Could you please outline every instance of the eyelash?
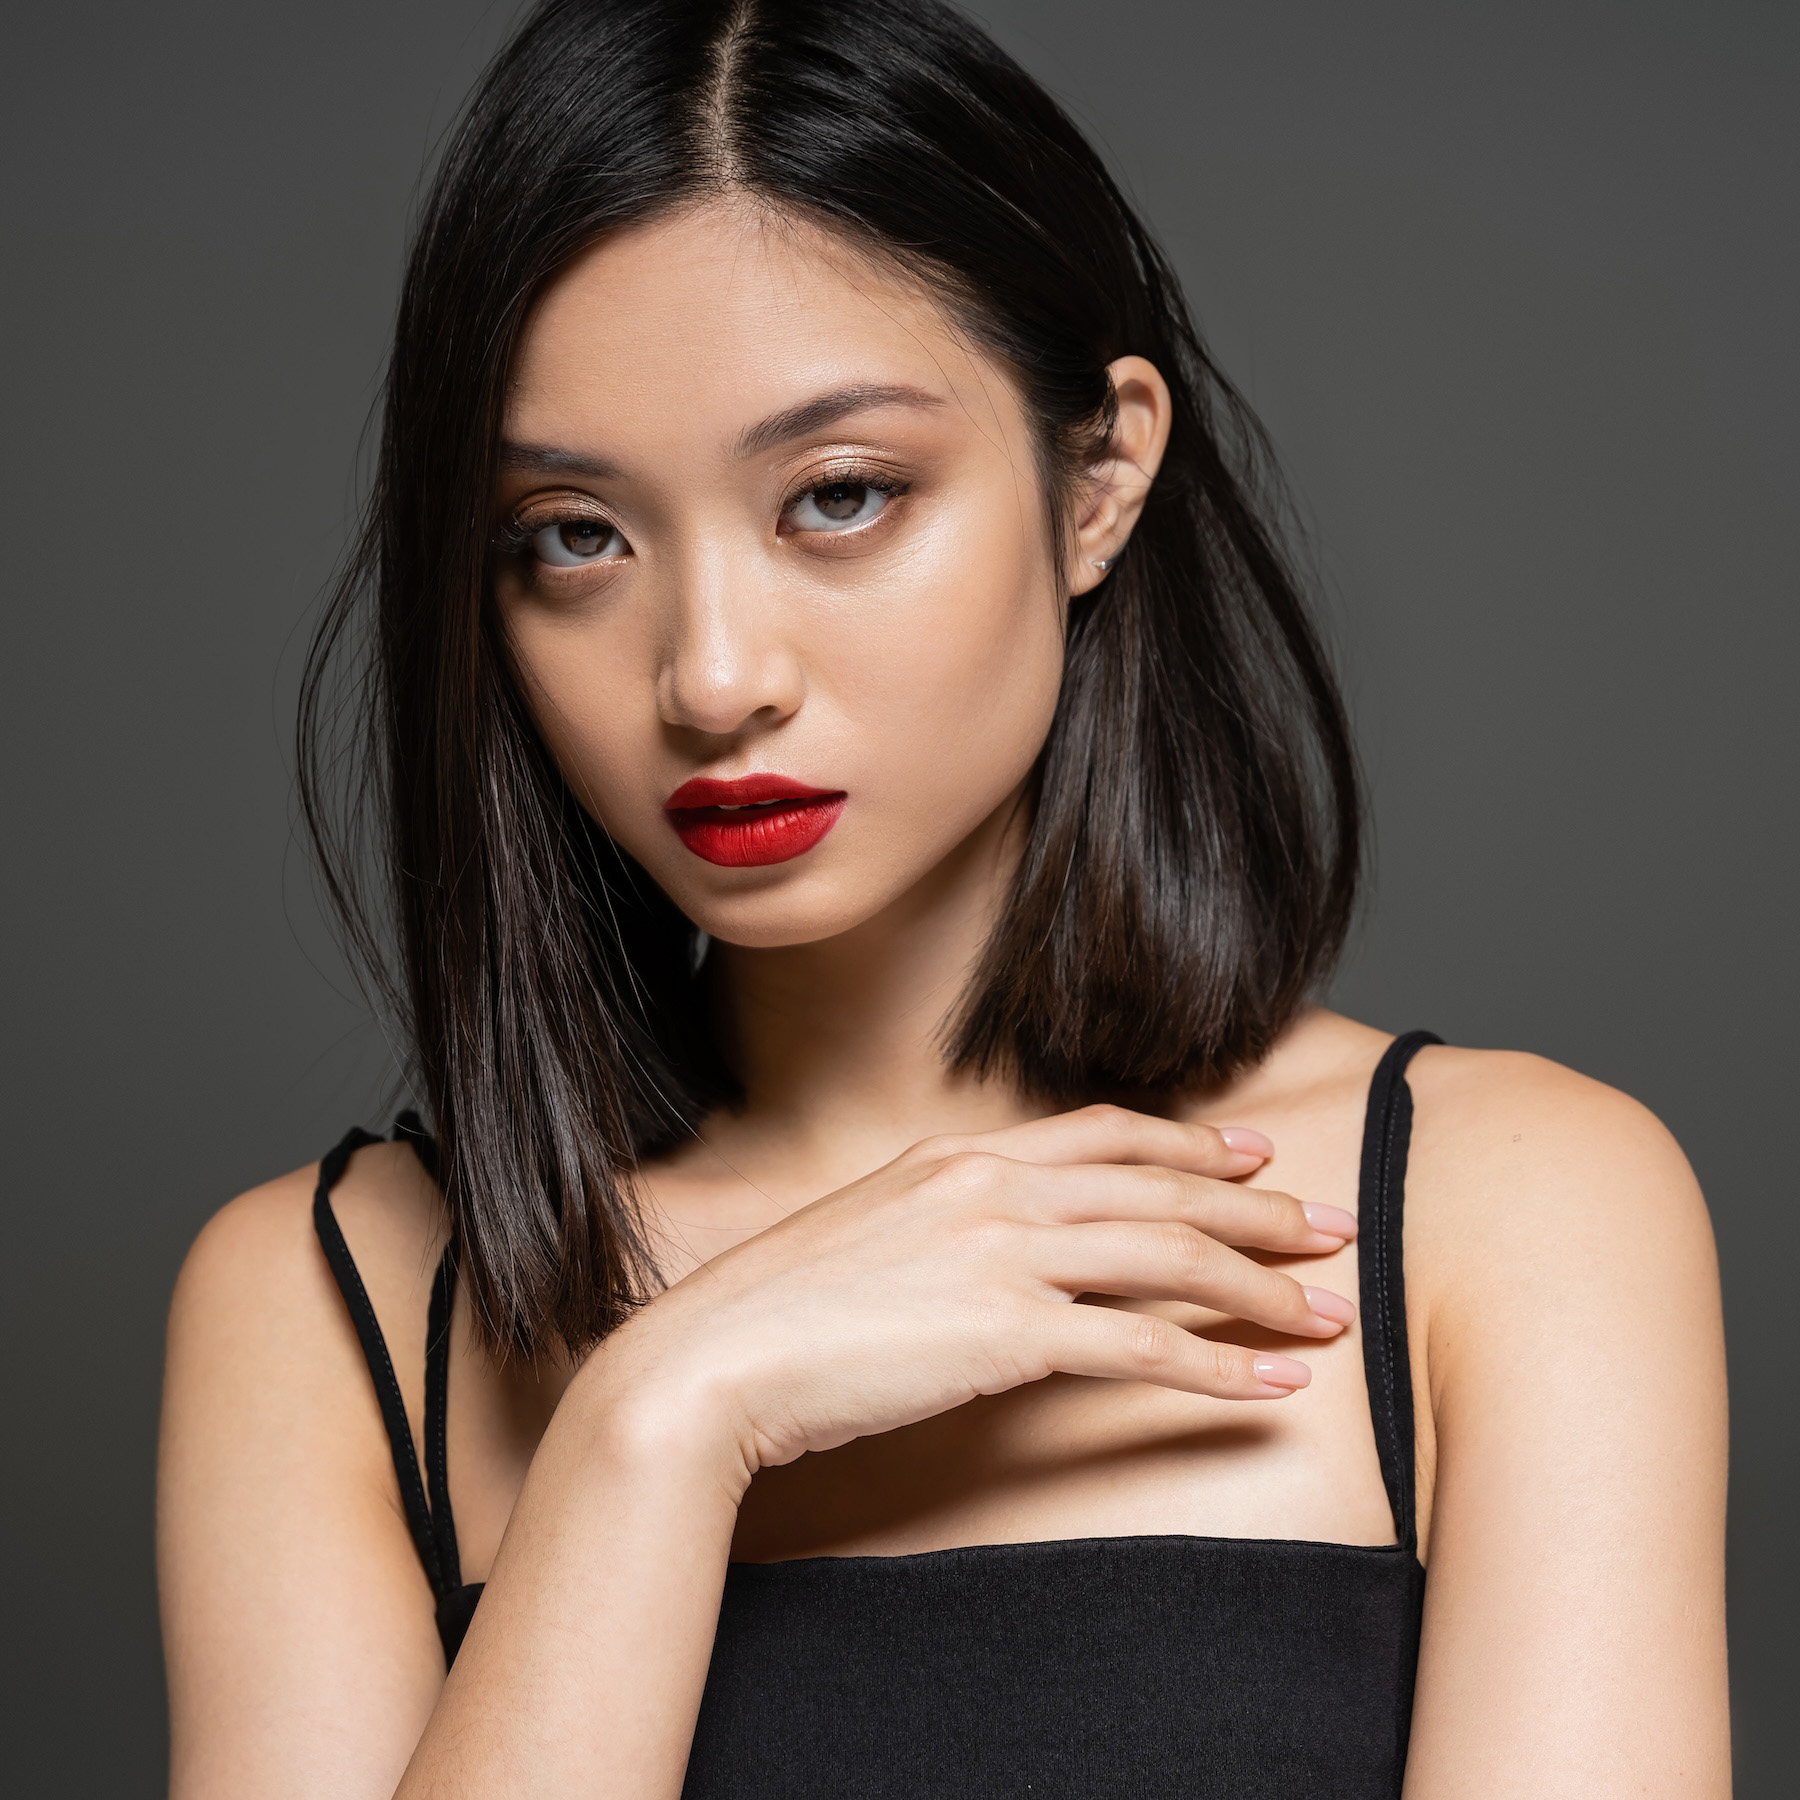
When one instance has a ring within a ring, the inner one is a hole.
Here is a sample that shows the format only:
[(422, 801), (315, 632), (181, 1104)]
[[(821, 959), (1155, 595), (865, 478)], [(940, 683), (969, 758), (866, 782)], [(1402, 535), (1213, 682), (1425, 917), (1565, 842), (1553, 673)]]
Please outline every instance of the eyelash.
[[(540, 516), (528, 524), (516, 514), (505, 521), (496, 535), (495, 548), (503, 558), (536, 564), (532, 547), (537, 536), (548, 528), (576, 524), (619, 529), (612, 521), (594, 513), (570, 511)], [(911, 485), (864, 466), (847, 465), (821, 472), (791, 490), (781, 504), (779, 517), (784, 518), (801, 499), (835, 485), (854, 485), (882, 495), (889, 503), (903, 496)], [(837, 534), (813, 534), (853, 536), (858, 532)]]
[[(890, 502), (904, 495), (911, 485), (870, 467), (854, 464), (846, 464), (818, 472), (791, 490), (782, 503), (780, 517), (785, 518), (790, 510), (803, 498), (833, 486), (842, 485), (860, 487), (882, 495)], [(855, 531), (841, 534), (817, 534), (853, 536)]]
[(507, 519), (497, 531), (493, 547), (503, 558), (515, 560), (532, 560), (532, 545), (539, 534), (547, 528), (574, 524), (593, 525), (616, 529), (612, 522), (587, 513), (560, 512), (526, 524), (515, 515)]

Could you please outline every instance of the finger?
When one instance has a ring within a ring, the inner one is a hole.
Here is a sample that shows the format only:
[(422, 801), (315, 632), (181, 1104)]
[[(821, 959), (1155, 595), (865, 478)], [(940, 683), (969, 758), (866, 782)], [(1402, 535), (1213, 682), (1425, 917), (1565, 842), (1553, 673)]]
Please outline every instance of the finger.
[(1158, 1317), (1077, 1304), (1072, 1306), (1047, 1305), (1031, 1327), (1052, 1369), (1074, 1375), (1145, 1382), (1186, 1392), (1236, 1400), (1279, 1398), (1310, 1383), (1310, 1369), (1292, 1359), (1200, 1338)]
[(1026, 1242), (1029, 1265), (1039, 1277), (1069, 1294), (1092, 1293), (1139, 1299), (1179, 1301), (1208, 1308), (1288, 1334), (1324, 1338), (1337, 1336), (1356, 1317), (1353, 1304), (1329, 1289), (1304, 1286), (1287, 1275), (1256, 1262), (1188, 1225), (1173, 1223), (1105, 1223), (1035, 1228)]
[(1111, 1105), (1097, 1105), (964, 1138), (928, 1140), (921, 1150), (980, 1150), (1023, 1161), (1050, 1164), (1085, 1163), (1156, 1164), (1220, 1178), (1241, 1177), (1268, 1159), (1274, 1149), (1267, 1138), (1247, 1128), (1214, 1126), (1153, 1117)]
[(1021, 1166), (1003, 1171), (1033, 1217), (1045, 1222), (1080, 1223), (1113, 1220), (1172, 1221), (1190, 1225), (1227, 1244), (1290, 1254), (1326, 1254), (1339, 1248), (1357, 1232), (1355, 1216), (1335, 1207), (1306, 1203), (1280, 1191), (1246, 1186), (1157, 1166), (1102, 1164), (1097, 1165)]

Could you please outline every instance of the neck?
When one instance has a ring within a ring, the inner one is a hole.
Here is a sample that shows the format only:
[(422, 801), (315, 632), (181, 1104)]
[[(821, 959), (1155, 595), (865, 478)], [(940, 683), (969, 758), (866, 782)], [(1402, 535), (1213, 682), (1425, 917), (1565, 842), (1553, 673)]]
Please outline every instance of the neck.
[(707, 1139), (754, 1156), (767, 1178), (808, 1188), (855, 1178), (932, 1133), (987, 1130), (1031, 1116), (1035, 1110), (1008, 1083), (953, 1073), (944, 1060), (945, 1026), (960, 1000), (1006, 893), (1020, 850), (1009, 804), (903, 897), (852, 931), (821, 942), (757, 949), (716, 943), (721, 1019), (747, 1097), (741, 1111), (708, 1124)]

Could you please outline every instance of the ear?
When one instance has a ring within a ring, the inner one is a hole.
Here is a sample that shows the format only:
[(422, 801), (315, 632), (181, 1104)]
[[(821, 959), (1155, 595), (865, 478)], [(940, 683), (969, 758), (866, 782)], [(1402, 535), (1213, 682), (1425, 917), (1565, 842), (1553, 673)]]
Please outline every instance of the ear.
[(1163, 456), (1171, 427), (1172, 405), (1168, 386), (1154, 365), (1142, 357), (1126, 355), (1107, 367), (1117, 399), (1117, 421), (1109, 446), (1087, 472), (1087, 482), (1074, 530), (1068, 582), (1070, 596), (1085, 594), (1106, 578), (1110, 565), (1123, 550), (1138, 519)]

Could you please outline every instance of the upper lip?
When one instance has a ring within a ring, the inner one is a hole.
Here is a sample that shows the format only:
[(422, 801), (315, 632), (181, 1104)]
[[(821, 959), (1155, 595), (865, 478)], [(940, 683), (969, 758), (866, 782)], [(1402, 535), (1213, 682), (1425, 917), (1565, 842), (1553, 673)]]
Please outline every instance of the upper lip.
[(665, 802), (666, 811), (691, 810), (710, 807), (730, 807), (790, 800), (842, 797), (842, 790), (820, 789), (779, 774), (755, 773), (727, 780), (697, 777), (682, 784)]

